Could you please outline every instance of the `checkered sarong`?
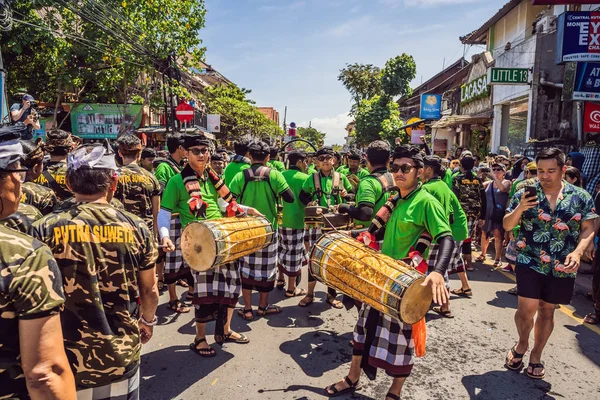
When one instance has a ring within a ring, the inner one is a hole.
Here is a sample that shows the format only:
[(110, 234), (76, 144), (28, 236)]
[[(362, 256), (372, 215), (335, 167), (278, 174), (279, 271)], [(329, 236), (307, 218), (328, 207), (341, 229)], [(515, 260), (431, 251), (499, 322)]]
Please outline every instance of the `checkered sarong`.
[(309, 229), (305, 229), (304, 236), (304, 243), (308, 243), (309, 247), (312, 247), (322, 235), (322, 231), (321, 228), (307, 228)]
[(140, 372), (139, 366), (134, 376), (128, 379), (102, 386), (93, 388), (89, 388), (77, 390), (77, 400), (139, 400), (139, 390)]
[(306, 251), (304, 244), (304, 229), (284, 228), (280, 227), (278, 236), (279, 244), (279, 264), (282, 265), (284, 273), (287, 275), (296, 276), (301, 269), (304, 261), (307, 258)]
[(262, 286), (275, 281), (277, 272), (278, 244), (276, 235), (274, 242), (264, 249), (258, 251), (250, 255), (242, 257), (238, 261), (240, 267), (242, 280), (250, 284)]
[(581, 173), (587, 178), (586, 190), (591, 193), (595, 193), (595, 189), (596, 185), (600, 180), (600, 146), (585, 146), (580, 149), (580, 151), (585, 157)]
[[(462, 245), (463, 241), (455, 242), (455, 246), (453, 250), (450, 263), (447, 269), (447, 273), (451, 275), (452, 274), (465, 271), (464, 264), (462, 257)], [(428, 270), (432, 270), (435, 266), (439, 252), (440, 245), (436, 243), (432, 243), (429, 249), (428, 262)]]
[(211, 268), (203, 272), (192, 271), (194, 282), (195, 291), (192, 303), (197, 305), (206, 304), (219, 304), (236, 305), (241, 289), (241, 276), (236, 262), (232, 262), (221, 266)]
[[(385, 370), (388, 374), (397, 375), (406, 375), (410, 374), (414, 361), (414, 342), (412, 338), (412, 326), (375, 310), (372, 311), (378, 313), (375, 338), (372, 344), (368, 355), (364, 354), (363, 357), (368, 356), (368, 361), (371, 366)], [(354, 346), (355, 350), (363, 350), (367, 334), (367, 318), (371, 309), (373, 308), (363, 303), (359, 313), (359, 317), (353, 333)]]
[(472, 238), (473, 235), (478, 222), (478, 218), (470, 217), (469, 216), (467, 220), (468, 236), (470, 238)]
[(179, 217), (175, 217), (170, 219), (169, 236), (175, 246), (176, 250), (172, 252), (166, 253), (165, 258), (164, 274), (170, 274), (178, 272), (184, 265), (180, 244), (181, 237), (182, 231), (182, 227), (181, 222)]

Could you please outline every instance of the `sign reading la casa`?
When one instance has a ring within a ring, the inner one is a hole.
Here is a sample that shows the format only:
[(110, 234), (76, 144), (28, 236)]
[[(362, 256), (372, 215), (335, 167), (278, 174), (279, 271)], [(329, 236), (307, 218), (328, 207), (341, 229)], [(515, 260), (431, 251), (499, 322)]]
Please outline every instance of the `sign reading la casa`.
[(490, 94), (488, 82), (488, 78), (487, 74), (477, 78), (462, 86), (461, 87), (461, 104), (466, 104), (481, 98), (488, 97)]

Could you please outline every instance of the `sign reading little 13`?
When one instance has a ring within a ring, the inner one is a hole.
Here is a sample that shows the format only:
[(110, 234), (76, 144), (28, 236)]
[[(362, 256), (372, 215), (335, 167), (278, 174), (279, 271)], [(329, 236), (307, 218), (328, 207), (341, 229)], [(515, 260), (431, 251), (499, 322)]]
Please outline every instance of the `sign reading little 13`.
[(506, 85), (520, 85), (529, 83), (529, 69), (523, 68), (505, 68), (493, 67), (488, 70), (488, 83), (491, 85), (497, 84)]
[(488, 77), (487, 75), (483, 75), (462, 86), (461, 87), (461, 105), (464, 105), (476, 100), (487, 97), (489, 96), (490, 92), (489, 93)]

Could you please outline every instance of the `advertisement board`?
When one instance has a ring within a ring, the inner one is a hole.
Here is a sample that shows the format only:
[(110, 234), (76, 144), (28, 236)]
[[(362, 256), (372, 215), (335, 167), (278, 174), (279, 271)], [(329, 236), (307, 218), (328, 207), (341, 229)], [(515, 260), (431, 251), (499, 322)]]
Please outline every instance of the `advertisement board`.
[(584, 132), (591, 133), (600, 132), (600, 104), (596, 103), (586, 102), (585, 104), (584, 119)]
[(573, 100), (600, 100), (600, 63), (582, 62), (584, 63), (577, 63), (577, 68), (575, 76), (573, 95)]
[(583, 61), (600, 61), (600, 12), (579, 11), (581, 12), (567, 12), (560, 15), (557, 21), (557, 63)]
[(436, 119), (436, 120), (441, 118), (441, 94), (421, 94), (420, 119)]
[(209, 132), (214, 133), (219, 133), (220, 131), (220, 114), (208, 114), (207, 117), (207, 128)]
[(488, 76), (487, 74), (477, 78), (466, 84), (461, 86), (461, 105), (467, 104), (478, 99), (484, 98), (489, 96), (490, 92), (488, 82)]
[(110, 104), (86, 103), (75, 106), (71, 112), (71, 117), (72, 133), (84, 139), (116, 139), (120, 128), (123, 123), (125, 127), (131, 125), (131, 130), (137, 129), (140, 126), (142, 118), (142, 104), (128, 104), (126, 108), (120, 104)]

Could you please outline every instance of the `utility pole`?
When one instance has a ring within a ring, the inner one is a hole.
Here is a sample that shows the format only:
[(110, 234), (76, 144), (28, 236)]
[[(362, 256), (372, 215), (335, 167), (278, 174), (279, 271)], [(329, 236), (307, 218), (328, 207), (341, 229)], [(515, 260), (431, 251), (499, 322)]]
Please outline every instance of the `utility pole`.
[(285, 106), (284, 115), (283, 126), (284, 136), (287, 135), (287, 125), (286, 121), (287, 113), (287, 106)]

